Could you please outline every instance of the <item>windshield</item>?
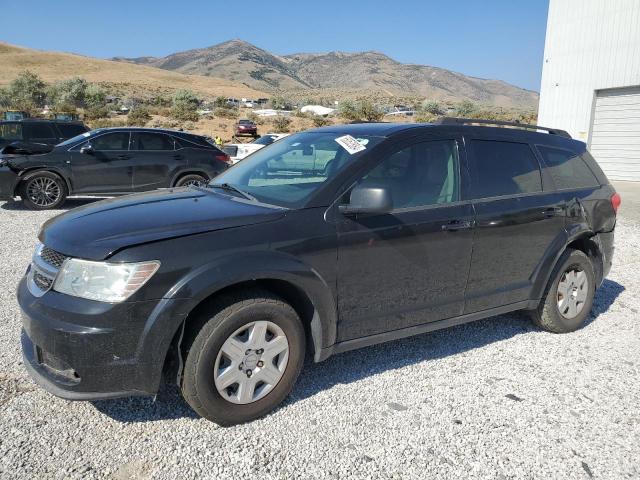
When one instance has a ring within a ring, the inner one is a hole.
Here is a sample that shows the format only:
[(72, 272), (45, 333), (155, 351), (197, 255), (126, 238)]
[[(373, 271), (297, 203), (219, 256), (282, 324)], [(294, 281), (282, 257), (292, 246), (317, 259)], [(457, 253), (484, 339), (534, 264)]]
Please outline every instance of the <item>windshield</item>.
[(82, 133), (60, 143), (58, 146), (62, 146), (71, 145), (79, 141), (83, 140), (100, 132), (102, 130), (92, 130), (94, 131), (86, 132)]
[(269, 145), (273, 143), (277, 137), (268, 135), (266, 135), (257, 139), (253, 142), (252, 143), (256, 144), (265, 145)]
[(262, 202), (284, 207), (297, 208), (303, 207), (310, 197), (327, 181), (333, 177), (345, 166), (382, 140), (378, 137), (359, 137), (355, 140), (366, 148), (352, 154), (336, 141), (342, 134), (331, 132), (311, 132), (292, 135), (282, 139), (267, 147), (261, 149), (233, 167), (216, 177), (212, 185), (231, 185), (249, 194)]

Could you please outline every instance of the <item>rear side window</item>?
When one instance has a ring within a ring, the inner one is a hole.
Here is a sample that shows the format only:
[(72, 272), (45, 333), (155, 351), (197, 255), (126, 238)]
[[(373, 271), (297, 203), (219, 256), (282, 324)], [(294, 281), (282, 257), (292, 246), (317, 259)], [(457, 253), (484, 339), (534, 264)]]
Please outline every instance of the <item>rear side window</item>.
[(83, 133), (87, 131), (85, 127), (81, 125), (58, 123), (57, 125), (62, 137), (66, 139), (74, 137)]
[(542, 185), (539, 164), (528, 144), (497, 141), (474, 140), (470, 143), (473, 154), (471, 164), (472, 186), (472, 198), (482, 198), (538, 192), (542, 191)]
[(555, 184), (558, 189), (574, 189), (594, 187), (600, 186), (595, 176), (579, 155), (570, 151), (543, 146), (537, 146), (538, 149), (541, 154), (551, 176)]
[(23, 140), (22, 131), (22, 125), (17, 123), (6, 123), (4, 124), (0, 124), (0, 138), (6, 140)]
[(25, 134), (26, 139), (47, 139), (58, 138), (54, 131), (51, 125), (47, 124), (40, 124), (35, 123), (31, 124), (24, 124)]
[(152, 133), (134, 133), (133, 136), (132, 149), (137, 150), (152, 150), (156, 151), (161, 150), (174, 150), (174, 143), (171, 137), (162, 134)]

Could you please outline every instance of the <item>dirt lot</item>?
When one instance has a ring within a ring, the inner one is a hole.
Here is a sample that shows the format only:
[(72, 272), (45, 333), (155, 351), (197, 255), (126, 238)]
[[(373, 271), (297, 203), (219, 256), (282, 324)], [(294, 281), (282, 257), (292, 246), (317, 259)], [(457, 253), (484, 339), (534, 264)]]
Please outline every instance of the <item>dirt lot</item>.
[(15, 299), (15, 287), (29, 262), (40, 224), (58, 212), (42, 213), (25, 211), (19, 204), (0, 203), (0, 324), (0, 478), (275, 478), (466, 478), (615, 479), (640, 477), (640, 274), (640, 224), (621, 218), (617, 229), (615, 266), (598, 292), (591, 319), (584, 328), (572, 334), (556, 335), (536, 330), (524, 314), (513, 314), (335, 356), (321, 364), (307, 365), (291, 397), (274, 414), (250, 424), (224, 429), (196, 417), (175, 391), (168, 388), (154, 399), (139, 398), (90, 403), (72, 403), (55, 398), (34, 385), (23, 369), (19, 345), (20, 315)]

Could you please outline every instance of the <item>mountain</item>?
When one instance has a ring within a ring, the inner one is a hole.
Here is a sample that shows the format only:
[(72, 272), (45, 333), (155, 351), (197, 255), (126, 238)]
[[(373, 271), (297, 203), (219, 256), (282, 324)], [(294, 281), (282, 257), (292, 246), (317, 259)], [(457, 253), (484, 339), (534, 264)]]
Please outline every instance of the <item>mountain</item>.
[(438, 67), (401, 63), (381, 53), (372, 51), (353, 53), (339, 52), (317, 53), (302, 53), (279, 56), (238, 39), (209, 47), (176, 53), (164, 57), (114, 58), (113, 60), (154, 67), (183, 73), (218, 77), (238, 82), (257, 89), (269, 91), (339, 90), (355, 94), (375, 92), (387, 96), (419, 96), (437, 100), (456, 101), (467, 99), (477, 103), (505, 107), (536, 108), (539, 94), (509, 84), (504, 81), (472, 77)]
[(139, 65), (99, 59), (66, 53), (41, 51), (16, 46), (0, 42), (0, 86), (9, 83), (22, 71), (27, 69), (37, 73), (44, 81), (51, 82), (75, 76), (83, 77), (88, 81), (114, 86), (128, 94), (134, 94), (138, 92), (169, 91), (180, 89), (188, 89), (210, 96), (246, 97), (253, 98), (265, 96), (265, 92), (254, 89), (235, 81), (208, 76), (190, 75)]

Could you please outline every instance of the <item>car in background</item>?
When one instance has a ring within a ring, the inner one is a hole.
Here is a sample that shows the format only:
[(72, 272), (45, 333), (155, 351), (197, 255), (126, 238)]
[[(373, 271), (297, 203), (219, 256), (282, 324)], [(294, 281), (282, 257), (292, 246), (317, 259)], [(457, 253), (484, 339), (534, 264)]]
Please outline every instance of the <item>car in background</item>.
[(52, 120), (28, 118), (18, 120), (0, 121), (0, 154), (19, 154), (40, 153), (51, 150), (54, 145), (88, 131), (90, 129), (80, 121), (71, 120)]
[(11, 199), (19, 196), (29, 209), (40, 210), (58, 208), (69, 195), (95, 196), (112, 196), (152, 190), (162, 188), (204, 184), (230, 166), (230, 157), (204, 137), (179, 131), (145, 128), (105, 128), (83, 133), (57, 145), (50, 151), (44, 154), (3, 156), (0, 160), (0, 199)]
[(268, 134), (262, 136), (250, 143), (244, 144), (240, 143), (236, 144), (228, 144), (223, 147), (223, 151), (230, 155), (231, 164), (234, 164), (256, 151), (281, 139), (289, 135), (289, 134), (268, 133)]
[(234, 132), (236, 136), (250, 136), (257, 137), (257, 125), (253, 121), (246, 119), (240, 119), (235, 126)]

